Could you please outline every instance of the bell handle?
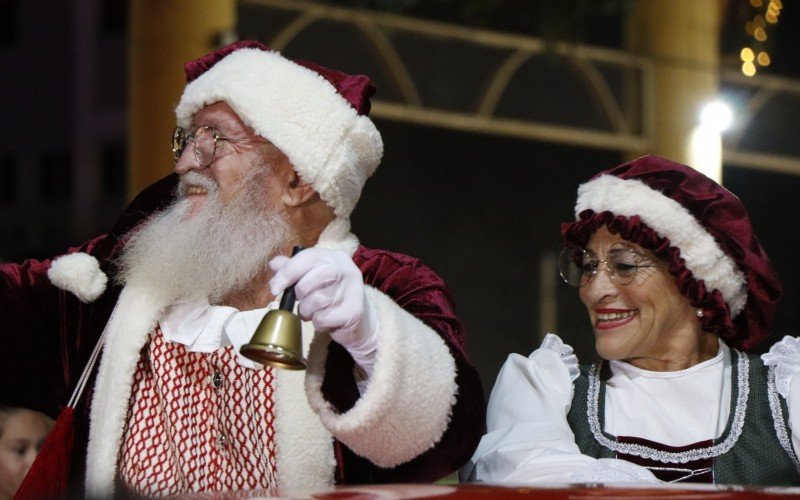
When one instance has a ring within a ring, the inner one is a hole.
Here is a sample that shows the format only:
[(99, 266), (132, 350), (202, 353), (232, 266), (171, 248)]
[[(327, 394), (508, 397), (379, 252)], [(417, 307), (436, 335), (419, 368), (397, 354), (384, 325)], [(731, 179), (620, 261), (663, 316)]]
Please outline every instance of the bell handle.
[[(294, 308), (294, 304), (296, 300), (295, 288), (294, 283), (284, 290), (283, 294), (280, 301), (279, 309), (292, 312)], [(304, 249), (304, 247), (300, 245), (293, 246), (292, 255), (293, 257), (298, 253)]]

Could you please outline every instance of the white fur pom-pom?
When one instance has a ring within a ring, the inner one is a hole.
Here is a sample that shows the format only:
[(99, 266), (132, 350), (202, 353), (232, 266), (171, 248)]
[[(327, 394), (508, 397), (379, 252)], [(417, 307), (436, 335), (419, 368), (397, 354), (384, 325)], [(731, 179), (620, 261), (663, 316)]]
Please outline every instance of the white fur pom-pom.
[(58, 288), (71, 292), (83, 302), (88, 303), (98, 298), (106, 289), (107, 277), (100, 269), (99, 264), (96, 258), (85, 253), (79, 252), (61, 256), (53, 261), (48, 272), (48, 279)]

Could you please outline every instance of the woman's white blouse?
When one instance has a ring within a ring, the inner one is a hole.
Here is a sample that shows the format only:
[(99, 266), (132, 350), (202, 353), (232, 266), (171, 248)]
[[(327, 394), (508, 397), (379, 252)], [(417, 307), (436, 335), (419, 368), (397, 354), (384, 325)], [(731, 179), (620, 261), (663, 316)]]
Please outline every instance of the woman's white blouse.
[[(491, 482), (577, 482), (594, 481), (617, 482), (657, 482), (648, 469), (621, 460), (592, 458), (581, 454), (566, 417), (570, 409), (578, 362), (570, 347), (553, 334), (548, 334), (540, 347), (527, 357), (512, 353), (501, 369), (490, 397), (487, 415), (487, 433), (482, 439), (472, 459), (460, 472), (461, 479)], [(731, 353), (721, 340), (717, 356), (688, 369), (675, 372), (653, 372), (637, 368), (624, 362), (611, 362), (612, 377), (607, 381), (604, 430), (613, 435), (635, 436), (674, 446), (686, 445), (722, 435), (729, 416), (731, 392)], [(791, 377), (787, 398), (794, 450), (800, 449), (800, 406), (800, 377)], [(792, 339), (797, 350), (780, 358), (782, 365), (792, 361), (800, 372), (800, 342)], [(770, 350), (785, 349), (786, 338)], [(780, 373), (791, 371), (783, 368)]]
[(731, 390), (731, 354), (727, 346), (721, 341), (717, 355), (713, 358), (684, 370), (670, 372), (650, 371), (641, 369), (622, 361), (610, 361), (613, 376), (607, 381), (606, 388), (604, 430), (612, 435), (643, 437), (652, 441), (677, 447), (719, 437), (724, 431), (730, 412)]

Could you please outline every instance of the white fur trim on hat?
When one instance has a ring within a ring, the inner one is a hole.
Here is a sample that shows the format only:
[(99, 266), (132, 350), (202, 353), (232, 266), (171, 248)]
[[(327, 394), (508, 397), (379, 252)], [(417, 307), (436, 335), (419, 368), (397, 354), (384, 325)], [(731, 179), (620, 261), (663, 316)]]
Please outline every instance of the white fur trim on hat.
[(711, 235), (684, 206), (641, 181), (634, 179), (624, 179), (611, 175), (602, 175), (580, 186), (575, 209), (576, 221), (582, 211), (589, 209), (597, 213), (608, 211), (620, 216), (630, 217), (637, 216), (648, 226), (660, 235), (669, 239), (672, 246), (678, 248), (688, 270), (699, 280), (703, 280), (708, 290), (718, 289), (731, 311), (731, 317), (735, 318), (743, 309), (747, 300), (746, 278), (733, 259), (724, 252)]
[(91, 255), (81, 252), (77, 252), (56, 258), (52, 263), (47, 273), (48, 277), (52, 284), (61, 289), (71, 292), (80, 300), (85, 303), (94, 302), (106, 289), (107, 277), (100, 269), (97, 259)]
[(366, 390), (352, 408), (344, 413), (339, 413), (333, 405), (324, 399), (322, 388), (330, 336), (326, 334), (316, 335), (308, 355), (308, 368), (306, 376), (306, 392), (310, 405), (318, 414), (323, 424), (334, 436), (357, 454), (384, 468), (393, 467), (411, 460), (434, 446), (442, 437), (448, 426), (457, 391), (455, 362), (446, 344), (436, 332), (399, 306), (389, 297), (374, 288), (366, 286), (367, 297), (380, 319), (377, 353), (373, 372)]
[(176, 109), (177, 122), (182, 127), (190, 129), (194, 115), (203, 107), (223, 100), (258, 134), (268, 139), (287, 156), (302, 179), (313, 187), (340, 218), (347, 218), (354, 208), (366, 179), (373, 173), (381, 159), (383, 148), (381, 136), (370, 119), (361, 115), (339, 94), (334, 86), (319, 74), (282, 57), (279, 53), (252, 48), (242, 48), (228, 55), (187, 85)]

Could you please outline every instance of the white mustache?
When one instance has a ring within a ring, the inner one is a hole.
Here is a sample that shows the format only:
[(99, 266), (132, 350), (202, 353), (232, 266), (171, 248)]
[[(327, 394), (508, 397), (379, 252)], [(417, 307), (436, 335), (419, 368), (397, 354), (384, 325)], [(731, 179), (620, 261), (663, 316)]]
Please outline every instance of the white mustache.
[(189, 187), (194, 186), (198, 186), (206, 190), (210, 194), (216, 194), (218, 190), (218, 184), (211, 179), (195, 171), (190, 171), (180, 177), (180, 181), (178, 187), (178, 197), (183, 198), (187, 196)]

